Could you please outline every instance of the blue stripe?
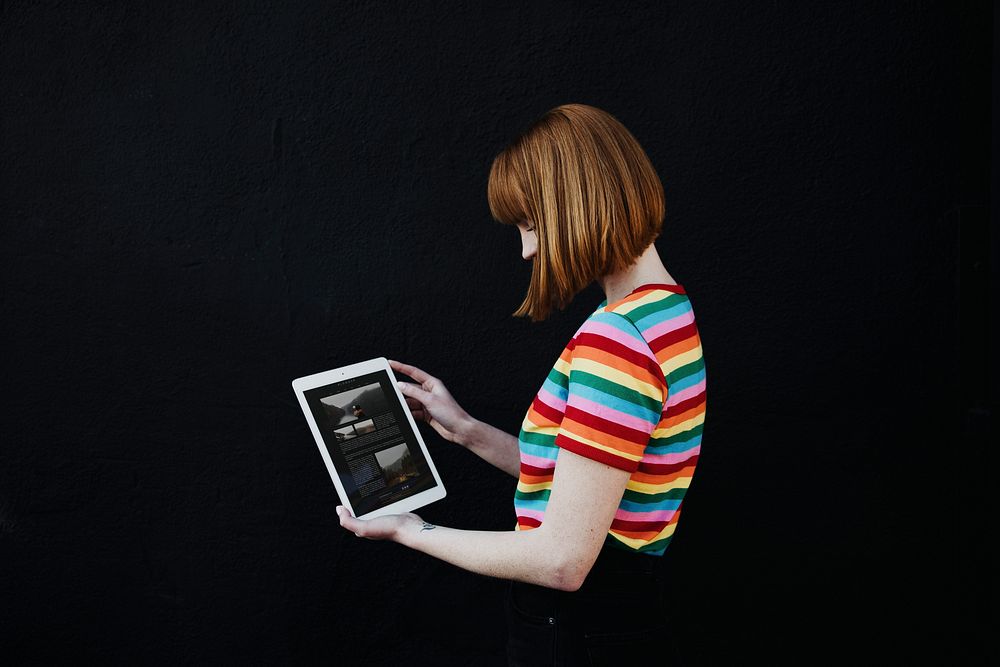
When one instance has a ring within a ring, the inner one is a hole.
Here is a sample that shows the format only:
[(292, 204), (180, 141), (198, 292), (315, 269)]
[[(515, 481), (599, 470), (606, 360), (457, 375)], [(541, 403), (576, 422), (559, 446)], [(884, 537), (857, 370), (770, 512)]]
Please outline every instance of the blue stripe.
[[(588, 323), (597, 322), (611, 326), (637, 341), (646, 342), (633, 322), (624, 315), (620, 313), (610, 312), (602, 312), (596, 314), (587, 320)], [(590, 333), (590, 327), (585, 326), (582, 331)], [(601, 333), (592, 332), (600, 337)]]
[(547, 504), (547, 500), (526, 500), (515, 498), (515, 506), (518, 508), (536, 510), (544, 511)]
[(649, 328), (665, 321), (685, 314), (691, 311), (690, 305), (687, 301), (683, 301), (672, 307), (651, 313), (637, 320), (635, 324), (640, 331), (644, 331)]
[[(567, 398), (568, 393), (567, 389), (554, 382), (547, 376), (544, 382), (543, 381), (542, 389), (544, 389), (564, 402)], [(549, 406), (556, 410), (558, 406)]]
[(682, 379), (673, 381), (670, 385), (669, 388), (670, 393), (676, 393), (695, 385), (705, 379), (705, 370), (704, 367), (702, 369)]
[(519, 441), (521, 451), (522, 451), (530, 455), (548, 459), (555, 460), (555, 456), (552, 455), (559, 450), (553, 447), (546, 447), (535, 445), (531, 443), (527, 443), (523, 441)]
[(697, 433), (687, 440), (674, 442), (666, 445), (657, 445), (649, 444), (645, 449), (645, 453), (656, 455), (669, 454), (677, 454), (685, 452), (692, 449), (700, 443), (702, 437), (702, 433)]
[(622, 510), (637, 512), (644, 512), (666, 510), (676, 509), (680, 504), (681, 500), (666, 500), (659, 503), (650, 503), (644, 504), (622, 499), (619, 506)]
[[(578, 382), (571, 382), (570, 387), (570, 397), (567, 405), (573, 405), (572, 396), (578, 396), (602, 405), (615, 409), (624, 413), (647, 421), (655, 426), (661, 418), (661, 414), (653, 411), (631, 402), (609, 394)], [(606, 378), (601, 379), (616, 384)], [(636, 390), (625, 388), (632, 392)]]

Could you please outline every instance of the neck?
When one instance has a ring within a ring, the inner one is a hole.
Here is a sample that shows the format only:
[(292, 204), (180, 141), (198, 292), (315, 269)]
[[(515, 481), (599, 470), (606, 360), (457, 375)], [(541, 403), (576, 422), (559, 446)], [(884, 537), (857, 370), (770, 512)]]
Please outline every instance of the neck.
[(597, 281), (605, 293), (608, 304), (625, 297), (642, 284), (655, 283), (677, 284), (667, 271), (662, 262), (654, 244), (651, 243), (633, 264), (618, 272), (601, 277)]

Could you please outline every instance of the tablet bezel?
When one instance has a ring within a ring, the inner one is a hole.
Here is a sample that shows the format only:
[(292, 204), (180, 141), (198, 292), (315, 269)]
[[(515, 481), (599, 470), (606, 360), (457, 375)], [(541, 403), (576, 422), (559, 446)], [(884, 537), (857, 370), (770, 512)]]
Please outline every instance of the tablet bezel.
[[(399, 389), (398, 382), (386, 357), (380, 357), (293, 379), (292, 386), (342, 504), (349, 508), (357, 518), (370, 519), (382, 516), (410, 512), (446, 497), (446, 490), (404, 397)], [(306, 391), (329, 384), (340, 382), (378, 371), (384, 371), (388, 374), (396, 399), (403, 408), (409, 428), (419, 445), (436, 484), (431, 488), (360, 516), (356, 515), (325, 442), (305, 395)]]

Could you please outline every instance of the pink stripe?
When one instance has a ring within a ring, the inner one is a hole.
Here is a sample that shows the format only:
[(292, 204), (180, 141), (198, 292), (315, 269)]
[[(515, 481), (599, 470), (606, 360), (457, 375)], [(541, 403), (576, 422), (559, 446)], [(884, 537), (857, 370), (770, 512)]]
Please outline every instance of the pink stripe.
[(631, 521), (668, 521), (676, 514), (676, 509), (666, 510), (661, 510), (649, 512), (635, 512), (618, 509), (615, 515), (616, 519)]
[(688, 325), (694, 321), (693, 311), (689, 311), (665, 321), (652, 326), (645, 330), (645, 335), (649, 340), (653, 340), (665, 334)]
[(561, 413), (565, 411), (566, 400), (557, 397), (547, 390), (543, 388), (539, 390), (537, 396), (541, 401), (551, 408)]
[(706, 390), (706, 380), (704, 379), (697, 384), (676, 393), (671, 393), (668, 397), (665, 407), (669, 407), (695, 396)]
[(700, 444), (685, 451), (658, 455), (654, 455), (648, 454), (644, 455), (642, 461), (645, 462), (659, 464), (672, 464), (682, 462), (687, 460), (693, 456), (700, 453)]
[(572, 403), (574, 407), (587, 413), (639, 431), (651, 433), (656, 424), (646, 420), (620, 411), (605, 405), (597, 403), (574, 394)]
[(645, 340), (638, 340), (634, 337), (626, 334), (619, 329), (611, 325), (605, 323), (594, 321), (589, 324), (583, 331), (596, 334), (602, 336), (619, 343), (655, 361), (656, 359)]
[(531, 466), (538, 468), (543, 468), (552, 469), (555, 465), (555, 461), (556, 460), (532, 455), (522, 452), (521, 455), (521, 461)]
[(544, 517), (544, 511), (540, 511), (527, 509), (518, 507), (515, 507), (516, 515), (522, 517), (535, 519), (541, 522)]

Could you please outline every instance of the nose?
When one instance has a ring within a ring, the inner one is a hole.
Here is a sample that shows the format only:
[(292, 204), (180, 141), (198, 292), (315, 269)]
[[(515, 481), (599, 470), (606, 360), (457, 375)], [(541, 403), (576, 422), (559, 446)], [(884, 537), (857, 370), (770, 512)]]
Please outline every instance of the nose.
[(528, 232), (523, 229), (519, 228), (521, 234), (522, 250), (522, 256), (524, 260), (529, 260), (535, 256), (537, 249), (537, 240), (534, 236), (534, 232)]

